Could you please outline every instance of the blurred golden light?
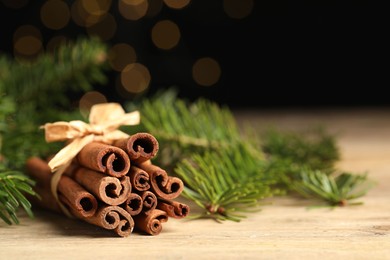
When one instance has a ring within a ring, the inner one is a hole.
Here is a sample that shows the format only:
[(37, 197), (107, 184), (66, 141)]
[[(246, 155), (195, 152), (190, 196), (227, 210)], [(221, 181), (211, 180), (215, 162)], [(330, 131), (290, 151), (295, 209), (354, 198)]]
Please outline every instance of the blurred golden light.
[(94, 1), (88, 0), (81, 0), (81, 3), (85, 11), (92, 15), (96, 16), (100, 16), (106, 14), (109, 10), (111, 6), (112, 1), (110, 0), (98, 0)]
[(119, 0), (118, 5), (119, 11), (122, 16), (126, 19), (131, 20), (138, 20), (145, 16), (148, 10), (148, 8), (149, 4), (147, 0)]
[(79, 103), (79, 109), (81, 114), (86, 118), (87, 118), (90, 110), (93, 105), (101, 103), (107, 103), (107, 100), (105, 96), (99, 92), (97, 91), (91, 91), (86, 93), (80, 98)]
[(75, 1), (74, 1), (71, 7), (71, 16), (73, 21), (78, 25), (84, 27), (88, 27), (93, 25), (100, 21), (102, 17), (101, 15), (95, 15), (88, 12), (87, 11), (84, 7), (82, 0), (77, 0)]
[(47, 27), (51, 29), (57, 30), (62, 28), (66, 26), (68, 23), (70, 19), (70, 13), (68, 5), (63, 1), (61, 0), (50, 0), (52, 1), (47, 1), (42, 5), (40, 13), (42, 23)]
[(49, 51), (54, 51), (59, 47), (64, 44), (68, 42), (68, 40), (65, 36), (61, 35), (53, 37), (49, 40), (46, 46), (46, 50)]
[(29, 1), (27, 0), (2, 0), (3, 4), (8, 7), (10, 8), (17, 9), (24, 7)]
[(181, 9), (187, 6), (190, 2), (190, 0), (164, 0), (165, 3), (168, 7), (176, 9)]
[(221, 71), (219, 63), (216, 60), (209, 57), (205, 57), (197, 60), (194, 64), (192, 70), (192, 76), (196, 83), (202, 86), (210, 86), (218, 82), (219, 79), (221, 74)]
[(113, 37), (116, 31), (117, 27), (117, 25), (115, 19), (112, 15), (108, 13), (101, 20), (94, 24), (87, 27), (87, 32), (89, 36), (97, 36), (101, 39), (105, 41), (106, 41)]
[(125, 67), (121, 73), (121, 83), (124, 88), (127, 92), (134, 93), (140, 93), (146, 90), (149, 86), (151, 78), (149, 71), (145, 66), (139, 63), (132, 63), (134, 64), (129, 64)]
[(167, 50), (172, 48), (176, 46), (177, 45), (179, 41), (181, 36), (179, 28), (175, 23), (169, 20), (164, 20), (156, 23), (152, 29), (151, 35), (153, 43), (159, 48)]
[(135, 63), (137, 59), (137, 56), (135, 51), (133, 47), (128, 44), (124, 43), (119, 43), (112, 46), (108, 52), (108, 60), (110, 65), (113, 69), (117, 71), (121, 71), (129, 64)]
[(157, 15), (161, 10), (163, 5), (163, 1), (161, 0), (152, 0), (154, 1), (149, 1), (149, 5), (148, 8), (146, 15), (148, 17), (152, 17)]
[(239, 0), (241, 1), (233, 0), (224, 0), (223, 3), (223, 7), (225, 12), (229, 17), (237, 19), (241, 19), (246, 17), (252, 12), (254, 4), (254, 0)]
[(23, 25), (18, 28), (14, 33), (13, 37), (14, 47), (14, 54), (17, 56), (35, 56), (42, 51), (42, 36), (40, 31), (36, 27), (29, 25)]

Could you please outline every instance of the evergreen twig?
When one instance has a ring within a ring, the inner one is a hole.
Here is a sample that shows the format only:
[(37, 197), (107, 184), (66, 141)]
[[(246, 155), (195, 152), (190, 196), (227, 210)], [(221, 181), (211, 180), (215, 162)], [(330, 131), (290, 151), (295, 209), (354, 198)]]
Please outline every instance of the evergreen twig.
[(10, 225), (14, 223), (15, 224), (19, 224), (19, 220), (17, 216), (17, 210), (22, 207), (29, 217), (33, 218), (33, 213), (31, 209), (31, 204), (24, 194), (28, 194), (34, 196), (38, 195), (33, 191), (32, 187), (34, 183), (31, 179), (25, 176), (22, 172), (5, 170), (0, 170), (0, 218), (6, 223)]
[(307, 169), (300, 172), (299, 179), (292, 182), (291, 186), (294, 191), (307, 198), (321, 200), (331, 207), (353, 205), (361, 205), (363, 202), (354, 202), (354, 200), (365, 195), (374, 183), (367, 180), (367, 174), (362, 174), (358, 175), (349, 173), (341, 173), (335, 177), (318, 170), (311, 170)]
[(265, 172), (265, 161), (254, 158), (252, 153), (248, 150), (246, 146), (240, 145), (231, 149), (224, 149), (213, 152), (208, 151), (203, 154), (194, 154), (178, 163), (175, 172), (186, 184), (184, 192), (184, 197), (192, 200), (199, 206), (204, 209), (204, 212), (198, 215), (194, 215), (194, 218), (209, 217), (219, 221), (226, 220), (239, 221), (245, 217), (245, 213), (252, 211), (259, 210), (259, 206), (264, 198), (270, 197), (276, 192), (270, 187), (276, 181)]

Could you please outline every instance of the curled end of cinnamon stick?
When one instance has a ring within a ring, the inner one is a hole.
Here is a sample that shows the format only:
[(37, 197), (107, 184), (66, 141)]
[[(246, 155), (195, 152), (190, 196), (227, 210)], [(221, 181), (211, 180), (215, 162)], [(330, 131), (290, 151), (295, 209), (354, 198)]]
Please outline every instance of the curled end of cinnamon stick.
[(77, 217), (81, 217), (86, 218), (93, 216), (98, 208), (98, 204), (96, 198), (92, 194), (88, 192), (74, 180), (67, 176), (62, 176), (59, 182), (58, 187), (58, 196), (60, 200), (68, 209), (71, 213)]
[(186, 217), (189, 213), (190, 211), (190, 207), (187, 205), (176, 201), (166, 200), (159, 200), (157, 207), (157, 208), (166, 212), (169, 217), (172, 217), (177, 219)]
[(130, 214), (125, 210), (118, 206), (101, 206), (94, 216), (87, 218), (82, 218), (87, 222), (104, 228), (110, 230), (114, 230), (116, 234), (122, 237), (126, 237), (130, 235), (134, 228), (134, 221)]
[(149, 178), (149, 174), (143, 170), (137, 167), (132, 165), (128, 174), (128, 177), (129, 175), (131, 181), (132, 187), (138, 191), (145, 191), (150, 189)]
[(148, 214), (142, 213), (136, 216), (135, 217), (135, 227), (141, 231), (151, 235), (158, 235), (162, 230), (162, 223), (167, 222), (168, 220), (168, 216), (166, 212), (158, 209), (154, 209)]
[(155, 157), (159, 149), (159, 144), (157, 140), (152, 134), (140, 132), (132, 135), (126, 139), (119, 140), (113, 143), (114, 145), (121, 148), (126, 151), (129, 156), (131, 161), (137, 164), (141, 163), (154, 157)]
[(102, 173), (89, 169), (85, 167), (79, 167), (73, 175), (74, 179), (89, 191), (99, 198), (99, 199), (107, 204), (112, 205), (118, 205), (123, 203), (127, 199), (128, 195), (131, 191), (131, 187), (130, 178), (126, 176), (119, 178), (108, 176)]
[(85, 167), (101, 172), (103, 172), (111, 176), (119, 178), (127, 174), (130, 168), (130, 161), (129, 157), (124, 150), (118, 147), (102, 143), (96, 142), (92, 142), (83, 147), (83, 149), (78, 153), (77, 158), (79, 164)]
[(176, 177), (168, 176), (167, 172), (159, 167), (154, 165), (147, 165), (147, 170), (150, 176), (150, 180), (151, 188), (158, 197), (164, 199), (169, 200), (177, 198), (182, 192), (184, 188), (184, 184), (182, 180)]
[(143, 208), (143, 201), (141, 196), (135, 193), (130, 193), (127, 199), (124, 204), (124, 208), (130, 215), (134, 216), (140, 214)]

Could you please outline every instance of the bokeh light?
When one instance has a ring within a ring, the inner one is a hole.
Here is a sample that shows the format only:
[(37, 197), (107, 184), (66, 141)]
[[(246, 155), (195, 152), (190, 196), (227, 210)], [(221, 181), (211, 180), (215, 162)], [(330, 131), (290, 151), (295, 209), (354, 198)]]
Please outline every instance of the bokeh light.
[(164, 3), (169, 7), (175, 9), (181, 9), (187, 6), (190, 2), (190, 0), (164, 0)]
[(221, 69), (219, 63), (214, 59), (209, 57), (205, 57), (197, 60), (194, 64), (192, 68), (192, 74), (194, 81), (198, 84), (202, 86), (209, 86), (213, 85), (218, 82), (219, 79), (221, 74)]
[(96, 104), (102, 103), (106, 103), (107, 102), (107, 98), (104, 95), (97, 91), (89, 91), (82, 96), (79, 101), (79, 109), (81, 114), (86, 118), (88, 118), (89, 112), (92, 106)]
[(226, 14), (231, 18), (238, 19), (242, 19), (246, 17), (252, 12), (254, 5), (254, 1), (252, 0), (238, 0), (240, 1), (234, 0), (224, 0), (223, 3), (223, 8)]
[(132, 20), (138, 20), (144, 17), (147, 13), (149, 4), (147, 0), (119, 0), (118, 4), (118, 8), (120, 13), (125, 19)]
[(111, 47), (108, 52), (108, 60), (111, 67), (115, 70), (120, 72), (121, 71), (129, 64), (135, 63), (137, 59), (137, 55), (133, 47), (126, 43), (118, 43)]
[(33, 58), (37, 56), (42, 50), (42, 36), (40, 31), (35, 27), (31, 25), (23, 25), (18, 28), (15, 32), (13, 36), (14, 48), (14, 55), (21, 58)]
[(58, 30), (64, 28), (68, 23), (70, 19), (70, 13), (68, 5), (63, 1), (61, 0), (50, 0), (52, 1), (47, 1), (42, 5), (40, 14), (42, 23), (48, 28), (55, 30)]
[(123, 87), (127, 92), (134, 93), (140, 93), (145, 91), (149, 86), (151, 80), (151, 76), (148, 69), (143, 65), (139, 63), (134, 63), (126, 66), (121, 73), (121, 83)]
[(153, 42), (156, 46), (156, 47), (167, 50), (171, 49), (177, 45), (180, 39), (181, 35), (179, 28), (175, 23), (169, 20), (164, 20), (156, 23), (152, 29), (151, 36)]
[(97, 0), (93, 1), (89, 0), (81, 0), (81, 3), (85, 11), (90, 14), (96, 16), (102, 16), (106, 14), (109, 10), (111, 6), (112, 2), (111, 0)]
[(88, 27), (100, 21), (103, 15), (103, 13), (96, 14), (88, 12), (85, 7), (86, 5), (88, 9), (88, 5), (83, 4), (83, 0), (78, 0), (74, 1), (71, 7), (71, 16), (73, 21), (79, 26), (84, 27)]

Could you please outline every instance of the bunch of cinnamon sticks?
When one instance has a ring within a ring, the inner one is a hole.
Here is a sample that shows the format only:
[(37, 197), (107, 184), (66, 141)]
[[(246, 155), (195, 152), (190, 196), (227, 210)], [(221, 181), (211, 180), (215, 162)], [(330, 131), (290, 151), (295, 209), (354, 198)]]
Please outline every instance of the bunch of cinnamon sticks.
[(44, 208), (59, 212), (63, 212), (60, 206), (64, 207), (74, 217), (103, 228), (114, 231), (119, 236), (126, 237), (136, 230), (142, 233), (153, 235), (158, 235), (162, 230), (162, 223), (166, 222), (169, 217), (178, 218), (186, 217), (189, 213), (189, 206), (175, 200), (181, 193), (184, 187), (183, 182), (179, 178), (168, 175), (166, 171), (155, 165), (151, 161), (158, 151), (159, 145), (155, 137), (148, 133), (137, 133), (125, 139), (118, 140), (110, 145), (98, 142), (92, 142), (83, 147), (60, 178), (57, 188), (57, 200), (51, 191), (51, 179), (53, 175), (47, 161), (37, 157), (31, 157), (26, 163), (26, 173), (36, 180), (35, 190), (40, 195), (40, 199), (33, 199), (33, 203)]

